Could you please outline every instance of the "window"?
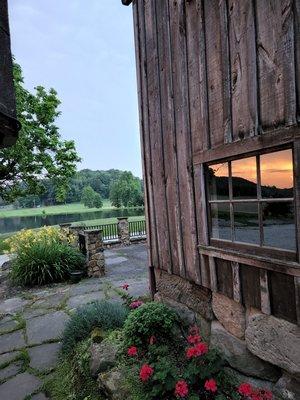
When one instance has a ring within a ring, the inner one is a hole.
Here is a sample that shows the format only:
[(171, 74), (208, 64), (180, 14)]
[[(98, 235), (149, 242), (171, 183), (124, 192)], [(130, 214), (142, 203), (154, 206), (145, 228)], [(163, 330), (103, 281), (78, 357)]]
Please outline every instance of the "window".
[(270, 248), (296, 252), (296, 230), (294, 212), (293, 154), (291, 149), (283, 150), (209, 165), (208, 170), (208, 195), (210, 222), (210, 233), (211, 241), (224, 241), (228, 244), (238, 243), (261, 248)]

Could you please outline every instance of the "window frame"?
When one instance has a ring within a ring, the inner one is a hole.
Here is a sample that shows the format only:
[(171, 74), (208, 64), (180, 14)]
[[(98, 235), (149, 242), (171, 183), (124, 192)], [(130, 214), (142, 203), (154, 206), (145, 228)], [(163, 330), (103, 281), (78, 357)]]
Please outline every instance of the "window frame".
[[(256, 256), (268, 257), (275, 259), (286, 261), (299, 261), (299, 250), (298, 246), (299, 240), (299, 231), (297, 210), (299, 206), (297, 203), (297, 187), (299, 178), (296, 170), (297, 166), (297, 160), (300, 156), (295, 154), (296, 150), (292, 142), (284, 146), (270, 148), (260, 149), (249, 153), (237, 154), (233, 156), (207, 162), (204, 166), (206, 194), (208, 239), (209, 245), (222, 250), (228, 249), (233, 251)], [(283, 151), (284, 150), (291, 150), (292, 154), (293, 168), (293, 197), (285, 198), (266, 198), (262, 197), (261, 189), (260, 156), (267, 154)], [(293, 202), (295, 229), (295, 250), (290, 250), (274, 247), (264, 245), (263, 240), (263, 222), (262, 207), (263, 203), (271, 203), (274, 202)], [(242, 203), (250, 203), (252, 202), (258, 205), (258, 217), (259, 239), (259, 244), (235, 241), (234, 238), (234, 204)], [(251, 157), (255, 157), (256, 161), (256, 174), (257, 194), (256, 198), (242, 199), (234, 199), (233, 195), (232, 180), (232, 162), (236, 160), (240, 160)], [(209, 166), (228, 162), (228, 177), (229, 195), (227, 200), (210, 199), (209, 186)], [(229, 204), (230, 214), (231, 240), (215, 238), (212, 237), (212, 229), (211, 204), (225, 204)]]

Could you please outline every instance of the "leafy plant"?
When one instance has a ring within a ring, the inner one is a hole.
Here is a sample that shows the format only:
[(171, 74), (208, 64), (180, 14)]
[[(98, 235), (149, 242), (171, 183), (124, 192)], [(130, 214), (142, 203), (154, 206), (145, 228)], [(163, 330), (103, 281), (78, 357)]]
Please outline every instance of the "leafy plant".
[(13, 260), (11, 274), (12, 281), (17, 284), (23, 286), (43, 285), (44, 284), (58, 282), (62, 281), (68, 278), (69, 272), (73, 270), (83, 269), (85, 258), (78, 250), (72, 247), (67, 244), (54, 241), (48, 241), (46, 238), (38, 241), (34, 242), (27, 246), (22, 247)]
[(151, 302), (144, 304), (135, 310), (131, 312), (125, 323), (124, 328), (125, 345), (128, 346), (132, 345), (143, 346), (147, 344), (151, 336), (154, 336), (158, 338), (164, 338), (170, 340), (174, 336), (177, 320), (177, 316), (174, 311), (170, 309), (162, 303)]
[(71, 353), (79, 341), (86, 339), (94, 328), (98, 327), (105, 331), (122, 327), (128, 314), (127, 308), (120, 304), (106, 301), (95, 301), (80, 308), (72, 315), (64, 331), (62, 341), (62, 350), (63, 354)]

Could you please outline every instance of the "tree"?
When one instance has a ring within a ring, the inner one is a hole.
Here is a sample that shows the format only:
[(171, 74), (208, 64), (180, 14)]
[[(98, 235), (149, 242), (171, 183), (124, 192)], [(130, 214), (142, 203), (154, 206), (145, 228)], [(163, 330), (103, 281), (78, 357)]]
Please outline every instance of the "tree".
[(17, 110), (17, 116), (22, 125), (16, 144), (9, 148), (1, 149), (0, 154), (0, 195), (3, 199), (11, 201), (18, 197), (26, 195), (39, 195), (44, 191), (43, 179), (50, 179), (55, 187), (56, 200), (62, 201), (66, 198), (69, 179), (76, 173), (76, 163), (80, 161), (76, 151), (74, 141), (62, 141), (55, 121), (60, 114), (58, 110), (60, 102), (54, 89), (47, 90), (41, 86), (35, 87), (35, 93), (30, 93), (24, 86), (24, 82), (20, 65), (15, 62), (13, 67)]
[(124, 171), (121, 175), (118, 180), (113, 183), (111, 187), (110, 194), (110, 199), (113, 206), (117, 207), (142, 206), (143, 204), (143, 198), (142, 187), (141, 182), (139, 178), (134, 177), (132, 173), (128, 171)]
[(86, 207), (91, 208), (95, 207), (96, 208), (101, 208), (103, 204), (102, 201), (100, 194), (95, 192), (91, 186), (85, 186), (82, 191), (81, 201)]

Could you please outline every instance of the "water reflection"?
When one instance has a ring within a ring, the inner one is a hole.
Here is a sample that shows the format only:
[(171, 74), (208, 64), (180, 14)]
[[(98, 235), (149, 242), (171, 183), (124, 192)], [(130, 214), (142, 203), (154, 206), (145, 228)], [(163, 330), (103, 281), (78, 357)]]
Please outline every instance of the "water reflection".
[(292, 202), (274, 202), (270, 203), (262, 203), (263, 218), (264, 245), (267, 246), (285, 249), (288, 250), (296, 250), (296, 236), (294, 214), (294, 208)]
[(211, 234), (212, 238), (228, 240), (231, 240), (231, 233), (230, 210), (230, 205), (227, 203), (216, 203), (210, 205), (211, 223)]
[(234, 204), (234, 229), (235, 241), (259, 245), (260, 241), (259, 218), (258, 215), (258, 203), (254, 202), (246, 202), (244, 203)]

